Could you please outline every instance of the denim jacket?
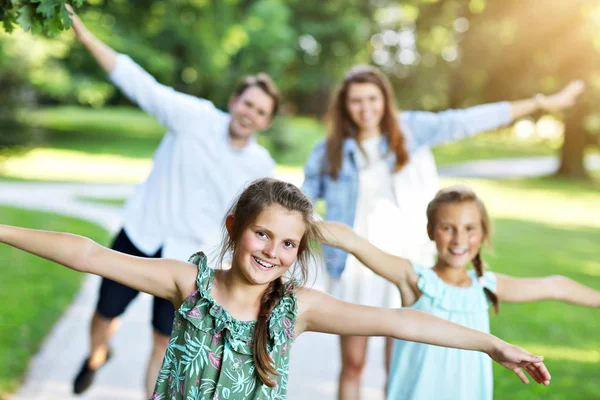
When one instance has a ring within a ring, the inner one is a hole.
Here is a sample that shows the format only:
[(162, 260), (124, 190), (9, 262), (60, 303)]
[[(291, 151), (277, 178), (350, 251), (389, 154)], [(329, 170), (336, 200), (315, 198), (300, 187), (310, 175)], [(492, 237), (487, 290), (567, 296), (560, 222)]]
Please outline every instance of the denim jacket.
[[(440, 113), (404, 111), (400, 114), (400, 126), (410, 156), (417, 151), (469, 137), (479, 133), (495, 129), (512, 122), (510, 103), (501, 102), (477, 106), (461, 110), (448, 110)], [(304, 166), (305, 179), (301, 189), (314, 201), (321, 198), (325, 200), (327, 207), (325, 219), (344, 223), (353, 227), (356, 213), (359, 185), (359, 169), (356, 162), (356, 155), (359, 150), (357, 142), (350, 137), (343, 142), (342, 153), (342, 163), (338, 178), (334, 180), (326, 171), (326, 150), (325, 141), (318, 143), (313, 150)], [(336, 279), (340, 277), (344, 270), (347, 256), (345, 251), (328, 246), (323, 247), (327, 270), (330, 276)], [(388, 162), (392, 170), (395, 164), (395, 154), (388, 152), (388, 143), (384, 139), (381, 146), (381, 154)]]

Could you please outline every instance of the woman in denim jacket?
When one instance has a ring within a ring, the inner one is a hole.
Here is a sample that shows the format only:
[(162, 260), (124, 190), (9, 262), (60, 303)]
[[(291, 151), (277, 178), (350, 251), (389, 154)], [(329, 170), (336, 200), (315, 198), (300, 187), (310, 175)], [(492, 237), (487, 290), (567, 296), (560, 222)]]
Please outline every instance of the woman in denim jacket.
[[(425, 265), (433, 265), (433, 250), (427, 237), (425, 213), (426, 206), (438, 189), (438, 176), (430, 147), (458, 140), (501, 127), (520, 117), (541, 109), (547, 111), (564, 109), (572, 105), (583, 89), (582, 81), (572, 82), (561, 91), (550, 96), (537, 95), (531, 99), (482, 105), (462, 110), (448, 110), (440, 113), (405, 111), (399, 113), (395, 106), (393, 91), (386, 77), (376, 68), (369, 66), (356, 66), (349, 71), (337, 91), (330, 109), (330, 131), (327, 139), (316, 145), (305, 165), (305, 180), (301, 189), (314, 200), (324, 199), (327, 207), (326, 220), (342, 222), (353, 227), (358, 233), (383, 250)], [(324, 251), (331, 294), (348, 302), (384, 307), (399, 307), (399, 291), (391, 283), (374, 274), (353, 257), (341, 250), (325, 246)], [(360, 399), (360, 380), (366, 357), (367, 337), (340, 337), (342, 364), (339, 383), (339, 399)], [(386, 344), (386, 367), (391, 353), (392, 341), (388, 338)]]

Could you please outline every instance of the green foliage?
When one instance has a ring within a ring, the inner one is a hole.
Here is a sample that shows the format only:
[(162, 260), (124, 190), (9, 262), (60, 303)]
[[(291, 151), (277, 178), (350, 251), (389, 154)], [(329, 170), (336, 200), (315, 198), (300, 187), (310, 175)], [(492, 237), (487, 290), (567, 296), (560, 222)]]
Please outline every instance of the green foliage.
[[(5, 31), (9, 33), (13, 32), (15, 25), (19, 25), (25, 31), (37, 35), (42, 34), (49, 37), (53, 37), (57, 35), (62, 31), (70, 28), (72, 23), (69, 13), (65, 7), (66, 0), (2, 0), (0, 3), (1, 8), (0, 15)], [(75, 0), (72, 2), (74, 6), (81, 6), (84, 0)]]
[[(96, 36), (118, 51), (128, 54), (161, 82), (191, 94), (211, 99), (223, 109), (235, 84), (244, 75), (264, 71), (271, 75), (286, 95), (289, 109), (319, 114), (326, 108), (328, 93), (344, 70), (356, 62), (367, 62), (369, 58), (366, 44), (374, 26), (370, 17), (374, 8), (361, 0), (333, 0), (323, 5), (312, 2), (272, 0), (212, 2), (192, 0), (169, 2), (157, 0), (142, 0), (106, 2), (96, 1), (85, 4), (80, 0), (75, 5), (83, 4), (77, 11), (83, 21)], [(67, 34), (56, 39), (66, 45), (68, 51), (46, 52), (44, 65), (25, 63), (24, 67), (37, 75), (31, 80), (37, 95), (44, 100), (86, 104), (95, 106), (124, 101), (119, 93), (106, 84), (106, 78), (86, 51)], [(39, 0), (35, 2), (12, 0), (15, 4), (5, 15), (11, 32), (19, 18), (21, 27), (29, 32), (53, 35), (67, 28), (71, 22), (61, 20), (64, 0)], [(14, 56), (25, 57), (20, 55), (28, 47), (22, 46)], [(7, 41), (24, 41), (14, 34)]]
[[(211, 1), (185, 0), (170, 2), (162, 0), (78, 1), (74, 4), (83, 21), (96, 36), (118, 51), (129, 55), (161, 82), (190, 94), (211, 99), (219, 108), (226, 108), (228, 98), (238, 79), (244, 75), (264, 71), (273, 77), (285, 95), (285, 109), (291, 114), (322, 115), (327, 107), (331, 90), (352, 64), (374, 62), (391, 78), (400, 108), (437, 111), (449, 108), (459, 108), (492, 101), (511, 100), (554, 91), (573, 78), (584, 78), (589, 84), (577, 111), (566, 122), (571, 135), (566, 137), (564, 154), (582, 154), (582, 147), (600, 142), (594, 117), (600, 92), (598, 72), (600, 65), (598, 16), (600, 8), (596, 0), (549, 0), (545, 7), (554, 10), (551, 14), (540, 13), (538, 0), (509, 0), (498, 2), (483, 0), (421, 0), (391, 1), (333, 0), (326, 2), (310, 2), (298, 0)], [(123, 96), (109, 84), (91, 56), (68, 33), (46, 42), (36, 34), (36, 41), (27, 41), (17, 31), (2, 37), (1, 48), (15, 49), (0, 55), (0, 78), (5, 70), (23, 79), (6, 79), (7, 85), (21, 88), (26, 82), (33, 90), (35, 101), (97, 106), (125, 103)], [(62, 0), (0, 0), (0, 16), (7, 32), (19, 25), (27, 31), (53, 36), (70, 25)]]
[(324, 138), (325, 134), (324, 126), (318, 121), (312, 118), (304, 117), (281, 117), (275, 121), (272, 127), (267, 131), (259, 135), (258, 142), (262, 145), (266, 147), (279, 165), (294, 166), (303, 166), (315, 144)]
[[(17, 389), (24, 375), (30, 359), (39, 349), (44, 338), (72, 300), (74, 295), (79, 288), (83, 275), (40, 258), (3, 245), (0, 249), (0, 264), (4, 266), (0, 283), (0, 397)], [(0, 207), (0, 219), (2, 223), (32, 228), (69, 232), (87, 236), (104, 245), (108, 244), (109, 234), (104, 230), (90, 223), (49, 213), (22, 210), (6, 207)]]

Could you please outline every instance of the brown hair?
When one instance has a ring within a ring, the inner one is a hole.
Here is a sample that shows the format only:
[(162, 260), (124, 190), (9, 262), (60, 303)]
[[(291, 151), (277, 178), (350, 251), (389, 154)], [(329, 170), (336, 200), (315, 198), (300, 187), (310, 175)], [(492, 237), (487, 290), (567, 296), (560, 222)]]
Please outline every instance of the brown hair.
[(327, 140), (327, 172), (336, 180), (342, 165), (342, 148), (344, 139), (349, 137), (357, 140), (358, 128), (352, 119), (347, 109), (347, 98), (350, 85), (354, 83), (373, 83), (382, 91), (385, 103), (385, 110), (379, 127), (389, 142), (389, 149), (396, 154), (396, 162), (394, 171), (400, 170), (408, 161), (408, 155), (405, 145), (405, 139), (400, 129), (396, 115), (397, 113), (392, 87), (385, 75), (378, 69), (372, 66), (364, 65), (358, 65), (348, 71), (335, 93), (328, 112), (329, 134)]
[[(278, 205), (290, 211), (296, 211), (301, 214), (306, 226), (306, 230), (298, 247), (298, 257), (293, 269), (300, 269), (299, 285), (304, 284), (307, 279), (309, 262), (314, 262), (317, 253), (314, 246), (321, 239), (313, 215), (313, 203), (301, 190), (292, 184), (271, 178), (263, 178), (254, 181), (243, 191), (231, 207), (226, 215), (234, 215), (234, 225), (231, 233), (224, 229), (224, 238), (218, 265), (220, 265), (228, 253), (235, 253), (236, 244), (245, 229), (269, 206)], [(270, 377), (277, 374), (271, 358), (267, 350), (267, 342), (269, 337), (268, 326), (268, 320), (272, 311), (281, 299), (284, 293), (284, 283), (281, 277), (269, 284), (262, 296), (260, 313), (257, 320), (253, 348), (256, 371), (262, 383), (272, 388), (275, 384)]]
[[(485, 242), (489, 245), (491, 241), (492, 228), (490, 219), (484, 204), (477, 196), (474, 191), (465, 186), (456, 185), (439, 190), (433, 200), (428, 204), (427, 211), (427, 230), (430, 238), (432, 239), (438, 211), (441, 205), (446, 204), (453, 204), (467, 202), (474, 202), (480, 211), (482, 228), (485, 235)], [(482, 277), (485, 265), (480, 250), (472, 261), (475, 271), (478, 277)], [(490, 290), (484, 287), (484, 291), (493, 306), (495, 315), (499, 312), (499, 302), (497, 296)]]
[(259, 88), (267, 94), (273, 101), (273, 108), (271, 114), (273, 117), (277, 112), (281, 102), (281, 95), (276, 85), (269, 75), (265, 73), (257, 73), (259, 74), (245, 76), (237, 85), (233, 93), (236, 96), (241, 96), (247, 88), (255, 86)]

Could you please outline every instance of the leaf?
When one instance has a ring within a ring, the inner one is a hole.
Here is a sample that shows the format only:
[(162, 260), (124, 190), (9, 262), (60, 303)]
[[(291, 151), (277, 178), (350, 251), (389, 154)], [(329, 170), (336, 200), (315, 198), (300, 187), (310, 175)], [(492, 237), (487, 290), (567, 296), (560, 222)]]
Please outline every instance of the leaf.
[(46, 22), (45, 26), (46, 28), (46, 34), (51, 37), (54, 37), (58, 35), (64, 28), (63, 24), (60, 18), (59, 14), (55, 14), (52, 20)]
[(33, 18), (33, 12), (29, 6), (25, 5), (18, 9), (18, 14), (17, 21), (21, 27), (25, 32), (32, 30), (34, 21)]
[(11, 33), (14, 31), (14, 24), (16, 23), (15, 19), (13, 15), (9, 15), (2, 21), (3, 25), (5, 31), (10, 34)]
[(35, 19), (32, 20), (32, 25), (31, 30), (32, 34), (37, 35), (41, 34), (44, 30), (42, 24), (39, 20)]
[(37, 0), (39, 1), (39, 5), (36, 9), (37, 13), (41, 14), (47, 19), (51, 19), (55, 16), (56, 10), (55, 11), (56, 5), (56, 3), (52, 0)]
[(60, 17), (62, 21), (64, 29), (67, 30), (71, 28), (72, 24), (72, 20), (71, 16), (69, 12), (64, 5), (60, 5)]

